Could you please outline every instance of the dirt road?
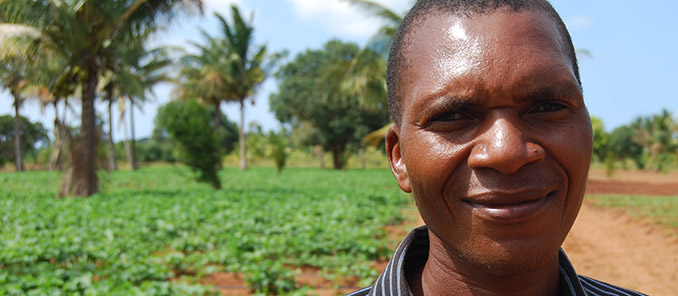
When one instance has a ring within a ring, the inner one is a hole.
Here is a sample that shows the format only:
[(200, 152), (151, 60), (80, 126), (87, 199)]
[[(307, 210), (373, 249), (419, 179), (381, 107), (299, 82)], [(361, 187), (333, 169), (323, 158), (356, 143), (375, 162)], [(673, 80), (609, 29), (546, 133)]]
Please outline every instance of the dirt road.
[[(563, 246), (578, 273), (604, 281), (640, 291), (652, 295), (662, 295), (671, 296), (678, 295), (678, 231), (657, 226), (648, 220), (644, 221), (631, 218), (618, 209), (601, 209), (585, 202), (573, 227)], [(613, 177), (607, 177), (599, 171), (592, 171), (586, 193), (600, 194), (678, 195), (678, 174), (674, 173), (668, 175), (645, 172), (620, 172)]]
[(643, 222), (630, 218), (619, 210), (600, 209), (585, 203), (572, 229), (563, 246), (578, 273), (585, 275), (607, 282), (639, 291), (652, 295), (664, 295), (669, 296), (678, 295), (678, 236), (665, 229), (653, 226), (648, 222)]

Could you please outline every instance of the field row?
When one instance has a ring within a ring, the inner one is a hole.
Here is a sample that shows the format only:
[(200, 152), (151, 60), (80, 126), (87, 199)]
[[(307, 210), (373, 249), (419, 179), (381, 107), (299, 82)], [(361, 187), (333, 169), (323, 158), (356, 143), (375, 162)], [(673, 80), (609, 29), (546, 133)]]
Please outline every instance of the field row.
[(217, 191), (191, 181), (191, 173), (183, 168), (151, 168), (137, 172), (123, 171), (103, 175), (104, 192), (87, 199), (56, 199), (56, 193), (60, 179), (60, 174), (44, 172), (0, 175), (0, 215), (3, 226), (0, 232), (0, 295), (209, 295), (213, 290), (198, 283), (200, 277), (215, 271), (242, 272), (251, 290), (263, 293), (292, 293), (301, 286), (293, 281), (295, 267), (317, 267), (325, 274), (358, 276), (364, 285), (370, 283), (378, 273), (369, 266), (376, 260), (385, 260), (391, 253), (383, 225), (399, 223), (403, 218), (400, 213), (407, 200), (386, 170), (332, 171), (305, 169), (289, 169), (278, 175), (273, 169), (255, 169), (245, 172), (228, 168), (220, 173), (225, 188)]

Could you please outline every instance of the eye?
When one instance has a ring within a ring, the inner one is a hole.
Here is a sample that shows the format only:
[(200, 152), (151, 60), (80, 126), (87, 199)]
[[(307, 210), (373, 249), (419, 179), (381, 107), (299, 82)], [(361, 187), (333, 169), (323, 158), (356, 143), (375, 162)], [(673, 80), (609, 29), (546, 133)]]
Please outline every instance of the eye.
[(469, 119), (470, 117), (463, 114), (463, 113), (456, 111), (449, 111), (451, 112), (446, 112), (437, 116), (436, 116), (430, 121), (435, 122), (445, 122), (461, 120), (465, 119)]
[(567, 109), (568, 108), (566, 105), (558, 103), (550, 102), (549, 103), (545, 103), (540, 105), (532, 111), (535, 112), (555, 112), (563, 109)]

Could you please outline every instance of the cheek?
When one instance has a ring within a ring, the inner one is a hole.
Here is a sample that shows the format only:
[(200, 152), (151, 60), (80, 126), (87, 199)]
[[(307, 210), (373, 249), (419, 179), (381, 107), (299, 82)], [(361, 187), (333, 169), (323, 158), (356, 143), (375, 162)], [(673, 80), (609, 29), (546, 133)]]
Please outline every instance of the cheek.
[(592, 135), (592, 131), (590, 127), (584, 124), (573, 124), (559, 134), (551, 134), (549, 141), (550, 145), (549, 149), (556, 159), (565, 170), (571, 179), (586, 179), (592, 155), (592, 148), (593, 144)]
[(406, 138), (407, 145), (401, 147), (403, 155), (412, 187), (413, 193), (416, 197), (419, 193), (427, 196), (431, 193), (441, 193), (444, 186), (450, 178), (453, 172), (461, 165), (465, 165), (466, 161), (466, 145), (453, 142), (439, 135), (422, 131), (419, 131), (411, 136)]

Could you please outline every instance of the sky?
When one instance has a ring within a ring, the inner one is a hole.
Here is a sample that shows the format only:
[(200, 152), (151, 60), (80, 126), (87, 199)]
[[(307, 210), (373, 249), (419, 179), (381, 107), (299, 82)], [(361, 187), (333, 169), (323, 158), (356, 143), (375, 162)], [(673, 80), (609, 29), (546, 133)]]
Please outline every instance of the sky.
[[(590, 114), (602, 118), (607, 131), (631, 122), (635, 117), (656, 114), (665, 108), (678, 116), (678, 59), (675, 54), (678, 47), (678, 20), (673, 13), (678, 10), (678, 1), (668, 0), (643, 1), (635, 0), (551, 0), (552, 4), (564, 20), (571, 34), (575, 48), (589, 52), (591, 55), (579, 55), (579, 63), (585, 98)], [(317, 49), (333, 38), (364, 45), (381, 24), (378, 18), (339, 0), (204, 0), (206, 10), (203, 16), (182, 17), (153, 39), (153, 44), (180, 46), (189, 51), (195, 50), (191, 43), (202, 43), (201, 28), (213, 37), (220, 32), (214, 13), (230, 16), (230, 4), (238, 4), (245, 17), (254, 16), (255, 44), (267, 44), (270, 51), (289, 51), (288, 60), (307, 49)], [(276, 91), (276, 80), (269, 78), (246, 107), (245, 122), (255, 121), (266, 130), (277, 130), (280, 125), (268, 108), (268, 96)], [(156, 108), (172, 99), (173, 85), (163, 84), (153, 88), (154, 98), (135, 113), (137, 139), (151, 136)], [(33, 121), (40, 121), (51, 130), (54, 113), (50, 108), (42, 110), (36, 100), (27, 100), (20, 113)], [(412, 5), (412, 0), (376, 0), (397, 12), (405, 12)], [(0, 115), (13, 113), (12, 97), (3, 89), (0, 93)], [(239, 122), (238, 104), (227, 104), (221, 108), (231, 121)], [(116, 110), (114, 117), (114, 141), (123, 139), (124, 133)], [(97, 104), (97, 110), (105, 119), (106, 113), (105, 104)], [(70, 113), (71, 124), (78, 124), (79, 115)]]

